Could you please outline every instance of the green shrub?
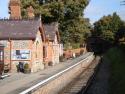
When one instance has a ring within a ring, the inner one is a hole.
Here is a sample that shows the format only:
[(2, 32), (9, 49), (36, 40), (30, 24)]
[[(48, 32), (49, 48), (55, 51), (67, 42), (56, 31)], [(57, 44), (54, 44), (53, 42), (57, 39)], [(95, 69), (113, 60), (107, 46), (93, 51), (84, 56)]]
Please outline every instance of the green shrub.
[(27, 62), (24, 66), (24, 69), (29, 69), (29, 64)]
[(24, 73), (29, 74), (27, 73), (31, 73), (31, 70), (28, 63), (27, 62), (24, 66)]
[(73, 43), (71, 44), (73, 49), (81, 48), (80, 47), (80, 43)]
[(69, 43), (71, 44), (68, 43), (66, 44), (64, 44), (64, 50), (71, 49), (75, 49), (80, 48), (80, 43)]
[(111, 64), (111, 70), (110, 68), (111, 72), (109, 83), (110, 87), (109, 92), (109, 94), (125, 94), (125, 74), (124, 76), (125, 70), (125, 56), (124, 47), (120, 47), (122, 46), (118, 47), (112, 48), (104, 55), (104, 59), (107, 58)]

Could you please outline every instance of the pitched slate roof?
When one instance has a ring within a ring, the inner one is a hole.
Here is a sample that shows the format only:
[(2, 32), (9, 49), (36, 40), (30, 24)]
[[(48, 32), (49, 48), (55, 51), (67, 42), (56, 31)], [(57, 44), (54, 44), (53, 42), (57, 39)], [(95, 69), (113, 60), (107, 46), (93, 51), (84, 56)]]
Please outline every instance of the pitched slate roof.
[(34, 39), (36, 38), (36, 34), (39, 29), (40, 23), (42, 21), (38, 20), (0, 20), (0, 39)]
[(50, 24), (44, 24), (44, 26), (46, 38), (49, 38), (49, 40), (54, 41), (55, 38), (55, 34), (56, 35), (58, 31), (56, 27), (56, 24), (54, 23)]

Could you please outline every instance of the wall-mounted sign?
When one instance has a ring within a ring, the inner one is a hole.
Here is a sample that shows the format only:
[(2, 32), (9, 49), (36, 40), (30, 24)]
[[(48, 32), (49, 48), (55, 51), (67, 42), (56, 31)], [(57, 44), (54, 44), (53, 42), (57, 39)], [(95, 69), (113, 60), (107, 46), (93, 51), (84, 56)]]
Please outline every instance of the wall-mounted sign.
[(12, 53), (12, 60), (29, 60), (31, 55), (30, 54), (30, 50), (13, 50)]

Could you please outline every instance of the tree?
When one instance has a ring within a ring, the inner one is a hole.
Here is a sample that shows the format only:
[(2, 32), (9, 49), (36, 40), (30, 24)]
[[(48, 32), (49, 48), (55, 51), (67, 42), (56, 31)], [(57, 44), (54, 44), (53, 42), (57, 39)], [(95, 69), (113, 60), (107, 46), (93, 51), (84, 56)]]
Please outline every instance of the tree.
[(122, 22), (122, 24), (118, 31), (118, 33), (117, 31), (115, 38), (116, 36), (116, 42), (119, 42), (119, 40), (125, 41), (125, 22)]
[(40, 13), (42, 17), (42, 21), (45, 23), (49, 23), (53, 22), (58, 21), (63, 18), (64, 12), (63, 13), (64, 9), (63, 2), (56, 0), (21, 0), (21, 6), (22, 4), (21, 8), (22, 12), (22, 16), (23, 18), (27, 17), (27, 10), (26, 10), (28, 6), (29, 8), (30, 4), (34, 9), (35, 15), (36, 17), (40, 15)]
[(35, 11), (35, 16), (38, 16), (40, 13), (39, 1), (37, 0), (20, 0), (21, 2), (21, 14), (23, 18), (27, 18), (28, 17), (27, 13), (27, 9), (30, 5), (35, 9), (34, 13)]
[(110, 15), (102, 17), (100, 20), (94, 23), (94, 31), (93, 35), (95, 36), (99, 36), (106, 40), (110, 42), (113, 42), (115, 40), (117, 32), (118, 32), (122, 25), (122, 21), (119, 16), (115, 13), (112, 14), (114, 15)]
[(70, 43), (72, 44), (79, 43), (79, 44), (84, 42), (87, 36), (89, 35), (90, 31), (90, 25), (89, 20), (84, 19), (83, 16), (84, 16), (83, 13), (86, 6), (88, 5), (89, 1), (90, 0), (21, 0), (22, 6), (22, 15), (23, 17), (27, 17), (26, 8), (31, 5), (32, 5), (35, 11), (35, 16), (38, 16), (40, 13), (42, 16), (42, 20), (44, 23), (48, 23), (55, 22), (55, 21), (59, 23), (59, 30), (61, 35), (61, 39), (63, 43)]
[(71, 45), (75, 43), (75, 44), (77, 43), (82, 44), (85, 40), (88, 37), (85, 35), (89, 35), (90, 31), (90, 28), (91, 26), (88, 19), (83, 18), (83, 12), (86, 6), (88, 5), (89, 1), (87, 0), (65, 0), (64, 3), (64, 18), (60, 25), (61, 34), (62, 40), (63, 43), (68, 44), (66, 43), (71, 43)]

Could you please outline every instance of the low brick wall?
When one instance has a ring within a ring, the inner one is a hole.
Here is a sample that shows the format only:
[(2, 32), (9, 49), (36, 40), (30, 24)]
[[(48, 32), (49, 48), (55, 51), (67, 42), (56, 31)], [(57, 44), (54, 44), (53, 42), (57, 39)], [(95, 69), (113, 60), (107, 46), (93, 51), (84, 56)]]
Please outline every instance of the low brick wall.
[(81, 50), (84, 54), (86, 52), (86, 48), (80, 48), (76, 49), (73, 49), (64, 51), (64, 57), (67, 58), (71, 58), (73, 55), (74, 52), (76, 55), (80, 55), (81, 54)]
[(85, 70), (85, 67), (89, 66), (92, 62), (92, 61), (94, 58), (94, 56), (89, 56), (89, 58), (79, 64), (71, 69), (67, 71), (55, 79), (54, 79), (47, 84), (45, 84), (45, 85), (38, 88), (36, 89), (38, 90), (33, 90), (35, 91), (30, 94), (59, 94), (57, 93), (61, 90), (67, 85), (75, 78), (84, 70)]

